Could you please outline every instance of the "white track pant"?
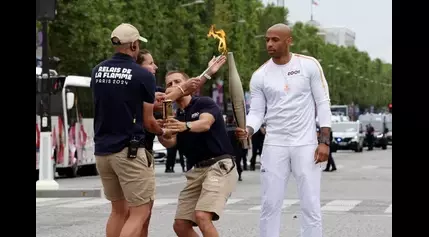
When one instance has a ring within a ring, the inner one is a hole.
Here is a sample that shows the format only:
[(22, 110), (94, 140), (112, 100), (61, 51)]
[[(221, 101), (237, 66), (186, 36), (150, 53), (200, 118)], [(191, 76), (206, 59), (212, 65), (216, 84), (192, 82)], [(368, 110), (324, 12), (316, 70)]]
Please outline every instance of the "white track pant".
[(291, 171), (296, 181), (300, 201), (301, 213), (300, 219), (301, 225), (301, 237), (322, 237), (322, 226), (320, 200), (321, 164), (314, 164), (314, 156), (317, 145), (287, 147), (264, 145), (261, 160), (262, 207), (260, 219), (260, 237), (279, 237), (283, 201), (285, 197), (285, 187), (288, 181)]

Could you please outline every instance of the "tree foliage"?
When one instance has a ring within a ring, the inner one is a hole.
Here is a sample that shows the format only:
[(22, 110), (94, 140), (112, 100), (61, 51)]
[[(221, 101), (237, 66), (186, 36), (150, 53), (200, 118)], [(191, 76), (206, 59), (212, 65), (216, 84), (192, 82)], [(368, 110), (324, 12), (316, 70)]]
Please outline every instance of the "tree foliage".
[[(49, 33), (50, 55), (59, 57), (62, 61), (58, 69), (63, 74), (90, 75), (91, 69), (101, 61), (111, 56), (113, 52), (110, 42), (110, 34), (113, 28), (124, 21), (136, 26), (149, 41), (144, 47), (151, 51), (159, 67), (157, 78), (158, 84), (162, 85), (164, 76), (168, 70), (177, 69), (184, 70), (190, 75), (196, 76), (204, 70), (212, 56), (218, 55), (217, 48), (218, 43), (212, 38), (206, 38), (210, 24), (216, 24), (216, 28), (226, 30), (228, 50), (233, 52), (244, 89), (247, 90), (252, 73), (269, 58), (265, 51), (264, 35), (267, 28), (275, 23), (287, 23), (288, 10), (270, 5), (264, 7), (259, 0), (206, 0), (204, 4), (182, 5), (194, 1), (190, 0), (159, 0), (155, 1), (143, 0), (57, 0), (57, 19), (50, 24)], [(318, 35), (318, 30), (312, 26), (297, 22), (293, 27), (294, 41), (291, 51), (312, 56), (319, 60), (324, 70), (330, 89), (332, 104), (348, 104), (353, 102), (366, 106), (372, 105), (384, 106), (391, 102), (392, 65), (383, 62), (378, 59), (372, 60), (366, 52), (360, 52), (354, 47), (341, 47), (325, 43)], [(219, 72), (217, 76), (227, 79), (226, 67)], [(206, 95), (211, 85), (206, 85)]]

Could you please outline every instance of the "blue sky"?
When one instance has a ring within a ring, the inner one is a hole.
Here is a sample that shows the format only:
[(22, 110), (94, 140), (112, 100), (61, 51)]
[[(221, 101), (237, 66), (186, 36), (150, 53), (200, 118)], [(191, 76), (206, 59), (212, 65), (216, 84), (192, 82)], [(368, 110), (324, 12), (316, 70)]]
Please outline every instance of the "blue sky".
[[(316, 0), (318, 6), (313, 6), (314, 19), (322, 25), (327, 27), (336, 26), (343, 26), (353, 30), (356, 34), (356, 39), (355, 43), (357, 48), (362, 51), (366, 51), (373, 58), (379, 58), (386, 62), (392, 63), (392, 0)], [(292, 22), (300, 21), (305, 22), (310, 21), (311, 7), (311, 0), (285, 0), (285, 5), (289, 10), (288, 20)], [(261, 0), (265, 3), (277, 3), (277, 0)]]

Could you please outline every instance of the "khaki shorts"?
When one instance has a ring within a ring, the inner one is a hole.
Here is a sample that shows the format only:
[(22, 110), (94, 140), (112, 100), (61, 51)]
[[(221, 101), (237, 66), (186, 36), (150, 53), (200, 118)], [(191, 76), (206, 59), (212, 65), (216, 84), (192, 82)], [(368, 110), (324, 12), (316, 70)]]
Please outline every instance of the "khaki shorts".
[[(105, 156), (96, 156), (96, 164), (102, 183), (104, 189), (104, 193), (107, 199), (111, 201), (126, 199), (130, 206), (140, 206), (154, 200), (155, 188), (155, 180), (154, 161), (152, 155), (143, 148), (138, 149), (137, 157), (134, 159), (127, 158), (128, 146), (120, 152)], [(148, 164), (150, 160), (151, 165)]]
[(187, 183), (184, 189), (179, 193), (178, 204), (175, 219), (179, 219), (192, 221), (196, 226), (196, 222), (194, 212), (197, 211), (213, 212), (213, 221), (218, 220), (231, 193), (235, 188), (238, 178), (237, 168), (231, 159), (224, 159), (216, 163), (209, 167), (199, 168), (194, 168), (186, 172)]

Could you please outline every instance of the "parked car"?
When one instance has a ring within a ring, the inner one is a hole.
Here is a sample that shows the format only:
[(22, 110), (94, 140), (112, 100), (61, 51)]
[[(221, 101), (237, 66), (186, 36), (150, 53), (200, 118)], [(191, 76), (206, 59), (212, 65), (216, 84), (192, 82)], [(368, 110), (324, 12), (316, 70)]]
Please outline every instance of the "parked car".
[(388, 145), (392, 146), (392, 131), (389, 131), (386, 135), (387, 140), (388, 144)]
[(153, 145), (154, 158), (156, 162), (164, 162), (166, 161), (167, 153), (167, 149), (159, 142), (157, 137), (155, 137)]
[(362, 128), (362, 124), (358, 121), (352, 122), (351, 120), (346, 122), (333, 122), (331, 127), (333, 134), (333, 140), (331, 146), (332, 153), (338, 150), (352, 150), (356, 152), (363, 152), (364, 133)]

